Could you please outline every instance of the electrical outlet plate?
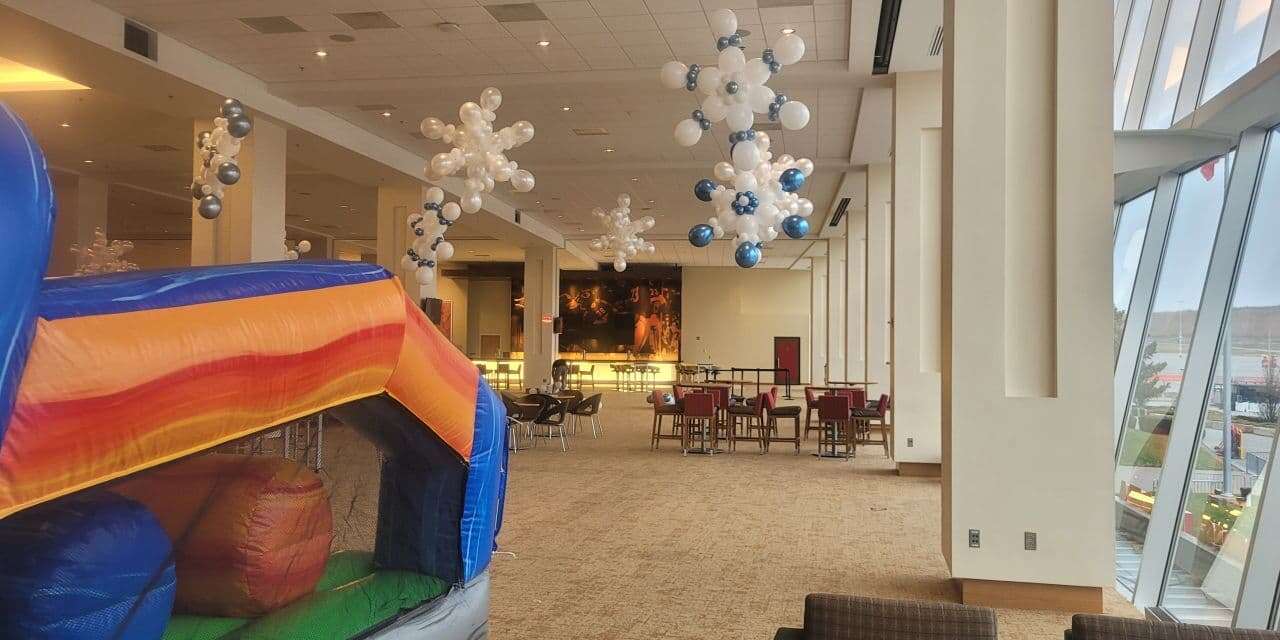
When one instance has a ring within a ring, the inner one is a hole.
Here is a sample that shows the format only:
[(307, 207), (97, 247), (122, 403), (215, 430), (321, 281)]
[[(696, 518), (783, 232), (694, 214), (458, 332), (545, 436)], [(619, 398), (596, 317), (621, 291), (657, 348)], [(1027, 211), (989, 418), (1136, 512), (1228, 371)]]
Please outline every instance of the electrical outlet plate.
[(914, 447), (914, 438), (907, 438), (907, 447)]
[(980, 548), (980, 530), (976, 529), (970, 529), (968, 534), (969, 548)]
[(1037, 532), (1027, 531), (1024, 534), (1024, 549), (1028, 551), (1037, 551)]

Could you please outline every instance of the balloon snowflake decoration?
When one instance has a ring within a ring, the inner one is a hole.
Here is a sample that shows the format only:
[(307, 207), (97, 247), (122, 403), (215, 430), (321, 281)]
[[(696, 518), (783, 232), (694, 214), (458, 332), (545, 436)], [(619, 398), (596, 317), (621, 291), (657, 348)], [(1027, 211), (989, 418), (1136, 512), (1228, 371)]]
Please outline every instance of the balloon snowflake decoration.
[(106, 234), (99, 228), (95, 228), (93, 240), (88, 247), (82, 247), (74, 243), (69, 250), (76, 256), (76, 265), (75, 275), (92, 275), (128, 271), (135, 271), (139, 269), (138, 265), (125, 259), (124, 255), (134, 248), (133, 242), (116, 240), (108, 241)]
[(618, 273), (624, 271), (627, 266), (627, 259), (635, 256), (642, 252), (649, 254), (655, 253), (656, 247), (638, 235), (654, 227), (655, 221), (653, 217), (647, 215), (634, 221), (630, 216), (631, 197), (627, 194), (620, 194), (617, 199), (617, 206), (608, 212), (600, 208), (593, 209), (593, 214), (600, 219), (605, 229), (605, 233), (590, 242), (590, 247), (597, 251), (607, 251), (614, 256), (613, 266)]
[(717, 163), (712, 174), (722, 185), (710, 179), (699, 180), (693, 188), (697, 199), (714, 204), (716, 215), (689, 230), (689, 240), (694, 246), (705, 247), (713, 240), (732, 233), (736, 245), (735, 260), (740, 267), (749, 268), (759, 263), (763, 243), (777, 239), (780, 228), (790, 238), (801, 238), (808, 232), (813, 203), (796, 194), (815, 167), (811, 160), (783, 155), (774, 160), (768, 134), (754, 130), (755, 114), (761, 114), (790, 130), (802, 129), (809, 123), (809, 110), (804, 104), (772, 91), (765, 83), (785, 65), (795, 64), (804, 56), (805, 42), (794, 33), (783, 35), (757, 59), (746, 60), (734, 12), (722, 8), (709, 15), (719, 51), (718, 67), (703, 67), (672, 61), (663, 66), (660, 79), (667, 88), (697, 91), (704, 95), (701, 105), (675, 127), (675, 139), (681, 146), (693, 146), (714, 123), (725, 121), (729, 128), (730, 162)]
[(196, 143), (201, 156), (203, 168), (193, 181), (191, 191), (193, 198), (198, 201), (197, 210), (203, 218), (212, 220), (221, 213), (224, 188), (237, 183), (242, 176), (236, 158), (241, 148), (241, 140), (252, 131), (252, 121), (246, 116), (244, 105), (234, 98), (227, 98), (220, 107), (220, 116), (214, 119), (215, 130), (202, 132), (198, 136)]
[(431, 187), (427, 193), (427, 201), (424, 205), (424, 213), (415, 212), (408, 216), (407, 222), (414, 239), (401, 262), (402, 268), (413, 272), (416, 281), (421, 284), (428, 284), (433, 281), (438, 260), (449, 260), (454, 254), (454, 246), (444, 239), (445, 232), (460, 216), (462, 211), (460, 206), (455, 202), (444, 203), (444, 191), (437, 187)]
[(283, 244), (286, 260), (298, 260), (302, 254), (308, 253), (312, 247), (311, 243), (305, 239), (297, 242), (291, 246), (286, 238)]
[(534, 126), (524, 119), (494, 133), (492, 124), (502, 100), (502, 94), (497, 88), (489, 87), (481, 92), (480, 103), (466, 102), (458, 109), (461, 125), (445, 124), (439, 118), (429, 117), (421, 121), (420, 130), (427, 139), (440, 140), (454, 147), (449, 151), (436, 154), (425, 168), (425, 174), (431, 181), (438, 181), (461, 170), (465, 173), (464, 192), (460, 202), (462, 210), (468, 213), (476, 213), (482, 206), (482, 193), (491, 192), (496, 182), (509, 182), (516, 191), (527, 192), (533, 189), (535, 182), (534, 176), (506, 157), (505, 152), (529, 142), (534, 137)]

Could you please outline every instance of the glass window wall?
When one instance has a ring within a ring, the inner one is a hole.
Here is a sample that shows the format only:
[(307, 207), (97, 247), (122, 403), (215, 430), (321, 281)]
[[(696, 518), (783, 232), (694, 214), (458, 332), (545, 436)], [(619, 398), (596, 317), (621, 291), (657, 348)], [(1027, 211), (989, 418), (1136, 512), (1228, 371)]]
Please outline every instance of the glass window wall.
[(1145, 107), (1141, 125), (1145, 129), (1155, 128), (1159, 129), (1168, 128), (1172, 123), (1177, 100), (1188, 58), (1195, 23), (1201, 0), (1170, 0)]
[(1201, 95), (1200, 103), (1206, 102), (1253, 68), (1257, 64), (1273, 0), (1223, 0), (1216, 29)]
[(1113, 102), (1114, 126), (1117, 130), (1123, 128), (1123, 121), (1130, 97), (1133, 91), (1139, 56), (1151, 8), (1152, 0), (1134, 0), (1120, 51), (1115, 77)]
[(1148, 192), (1122, 206), (1117, 220), (1113, 253), (1113, 290), (1114, 348), (1117, 353), (1128, 312), (1139, 261), (1145, 237), (1155, 192)]

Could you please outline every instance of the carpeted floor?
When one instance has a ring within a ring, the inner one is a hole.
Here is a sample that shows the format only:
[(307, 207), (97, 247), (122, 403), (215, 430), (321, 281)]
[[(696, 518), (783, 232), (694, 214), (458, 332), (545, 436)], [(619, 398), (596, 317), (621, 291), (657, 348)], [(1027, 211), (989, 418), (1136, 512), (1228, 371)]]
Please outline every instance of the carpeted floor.
[[(819, 591), (938, 600), (956, 599), (940, 550), (940, 487), (937, 480), (900, 478), (878, 449), (864, 450), (854, 462), (814, 459), (810, 440), (799, 457), (777, 443), (766, 457), (749, 450), (732, 455), (681, 457), (677, 441), (664, 441), (660, 452), (648, 451), (651, 410), (640, 394), (606, 393), (604, 438), (593, 440), (588, 430), (572, 439), (568, 454), (546, 444), (512, 455), (505, 521), (499, 540), (502, 551), (493, 561), (492, 635), (496, 640), (613, 639), (771, 639), (778, 626), (799, 626), (804, 594)], [(1060, 638), (1070, 616), (1056, 612), (1000, 611), (1001, 638)], [(1108, 613), (1138, 615), (1116, 594), (1108, 589)]]

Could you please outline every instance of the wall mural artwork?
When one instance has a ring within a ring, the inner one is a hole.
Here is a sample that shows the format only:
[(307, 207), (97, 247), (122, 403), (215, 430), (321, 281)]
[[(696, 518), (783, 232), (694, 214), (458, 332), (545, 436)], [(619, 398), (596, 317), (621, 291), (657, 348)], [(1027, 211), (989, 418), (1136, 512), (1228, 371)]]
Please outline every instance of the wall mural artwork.
[(581, 279), (562, 278), (560, 301), (560, 315), (563, 319), (564, 329), (560, 337), (560, 351), (565, 352), (620, 353), (654, 360), (678, 360), (680, 340), (680, 278), (611, 278), (585, 277)]

